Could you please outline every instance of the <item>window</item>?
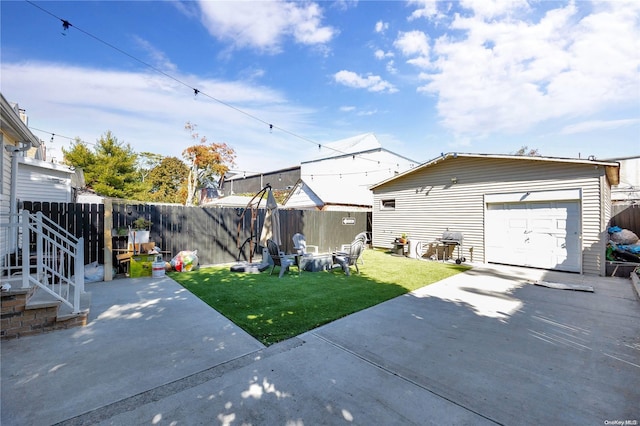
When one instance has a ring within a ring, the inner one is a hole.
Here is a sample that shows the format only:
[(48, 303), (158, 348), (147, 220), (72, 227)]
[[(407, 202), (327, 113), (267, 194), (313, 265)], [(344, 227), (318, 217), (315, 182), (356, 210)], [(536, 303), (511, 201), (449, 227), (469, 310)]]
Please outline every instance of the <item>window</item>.
[(384, 199), (382, 200), (381, 201), (381, 209), (386, 210), (391, 210), (395, 209), (395, 199)]

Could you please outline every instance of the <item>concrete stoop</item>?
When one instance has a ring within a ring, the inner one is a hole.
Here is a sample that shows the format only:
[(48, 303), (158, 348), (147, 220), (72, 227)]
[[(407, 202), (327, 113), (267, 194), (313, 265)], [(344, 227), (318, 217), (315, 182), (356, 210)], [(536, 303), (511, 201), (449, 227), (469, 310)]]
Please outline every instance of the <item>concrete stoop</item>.
[(72, 313), (72, 309), (41, 288), (37, 287), (33, 287), (26, 289), (16, 289), (2, 292), (0, 296), (1, 311), (0, 316), (0, 339), (11, 339), (53, 331), (87, 325), (91, 301), (91, 294), (86, 292), (80, 296), (81, 308), (81, 313)]

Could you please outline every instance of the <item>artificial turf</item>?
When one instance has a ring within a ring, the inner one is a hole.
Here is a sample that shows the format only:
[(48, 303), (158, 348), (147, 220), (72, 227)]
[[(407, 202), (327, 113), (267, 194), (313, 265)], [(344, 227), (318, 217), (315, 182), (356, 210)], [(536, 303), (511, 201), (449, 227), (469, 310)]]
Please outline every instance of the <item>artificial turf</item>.
[(169, 276), (264, 344), (269, 345), (290, 338), (327, 323), (466, 270), (469, 266), (431, 261), (423, 261), (392, 255), (380, 250), (366, 250), (363, 255), (364, 265), (359, 265), (361, 273), (357, 275), (355, 267), (351, 267), (351, 276), (346, 276), (341, 268), (320, 272), (303, 272), (299, 275), (296, 267), (292, 267), (282, 278), (278, 278), (278, 266), (270, 276), (270, 268), (260, 274), (230, 272), (230, 265), (203, 267), (193, 271), (180, 273), (172, 272)]

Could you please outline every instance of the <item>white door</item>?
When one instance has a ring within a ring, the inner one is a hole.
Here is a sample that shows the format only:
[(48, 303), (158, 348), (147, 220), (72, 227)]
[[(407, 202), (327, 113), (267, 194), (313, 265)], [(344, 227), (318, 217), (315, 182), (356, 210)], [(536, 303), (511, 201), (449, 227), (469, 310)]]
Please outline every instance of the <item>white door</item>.
[(535, 202), (493, 203), (487, 204), (485, 227), (486, 254), (487, 262), (491, 262), (577, 272), (581, 272), (580, 213), (579, 201), (559, 201), (557, 202)]

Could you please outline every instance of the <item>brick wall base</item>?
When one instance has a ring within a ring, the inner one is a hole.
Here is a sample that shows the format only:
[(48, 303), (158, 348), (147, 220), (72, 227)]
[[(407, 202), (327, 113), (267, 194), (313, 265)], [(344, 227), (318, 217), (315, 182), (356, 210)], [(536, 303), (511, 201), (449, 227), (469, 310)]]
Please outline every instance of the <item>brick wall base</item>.
[(19, 289), (1, 293), (0, 298), (0, 340), (11, 339), (63, 329), (80, 326), (85, 326), (87, 323), (88, 313), (80, 314), (61, 321), (57, 319), (58, 307), (56, 306), (43, 307), (35, 309), (26, 309), (26, 305), (29, 299), (33, 295), (35, 288), (25, 289), (26, 290)]

